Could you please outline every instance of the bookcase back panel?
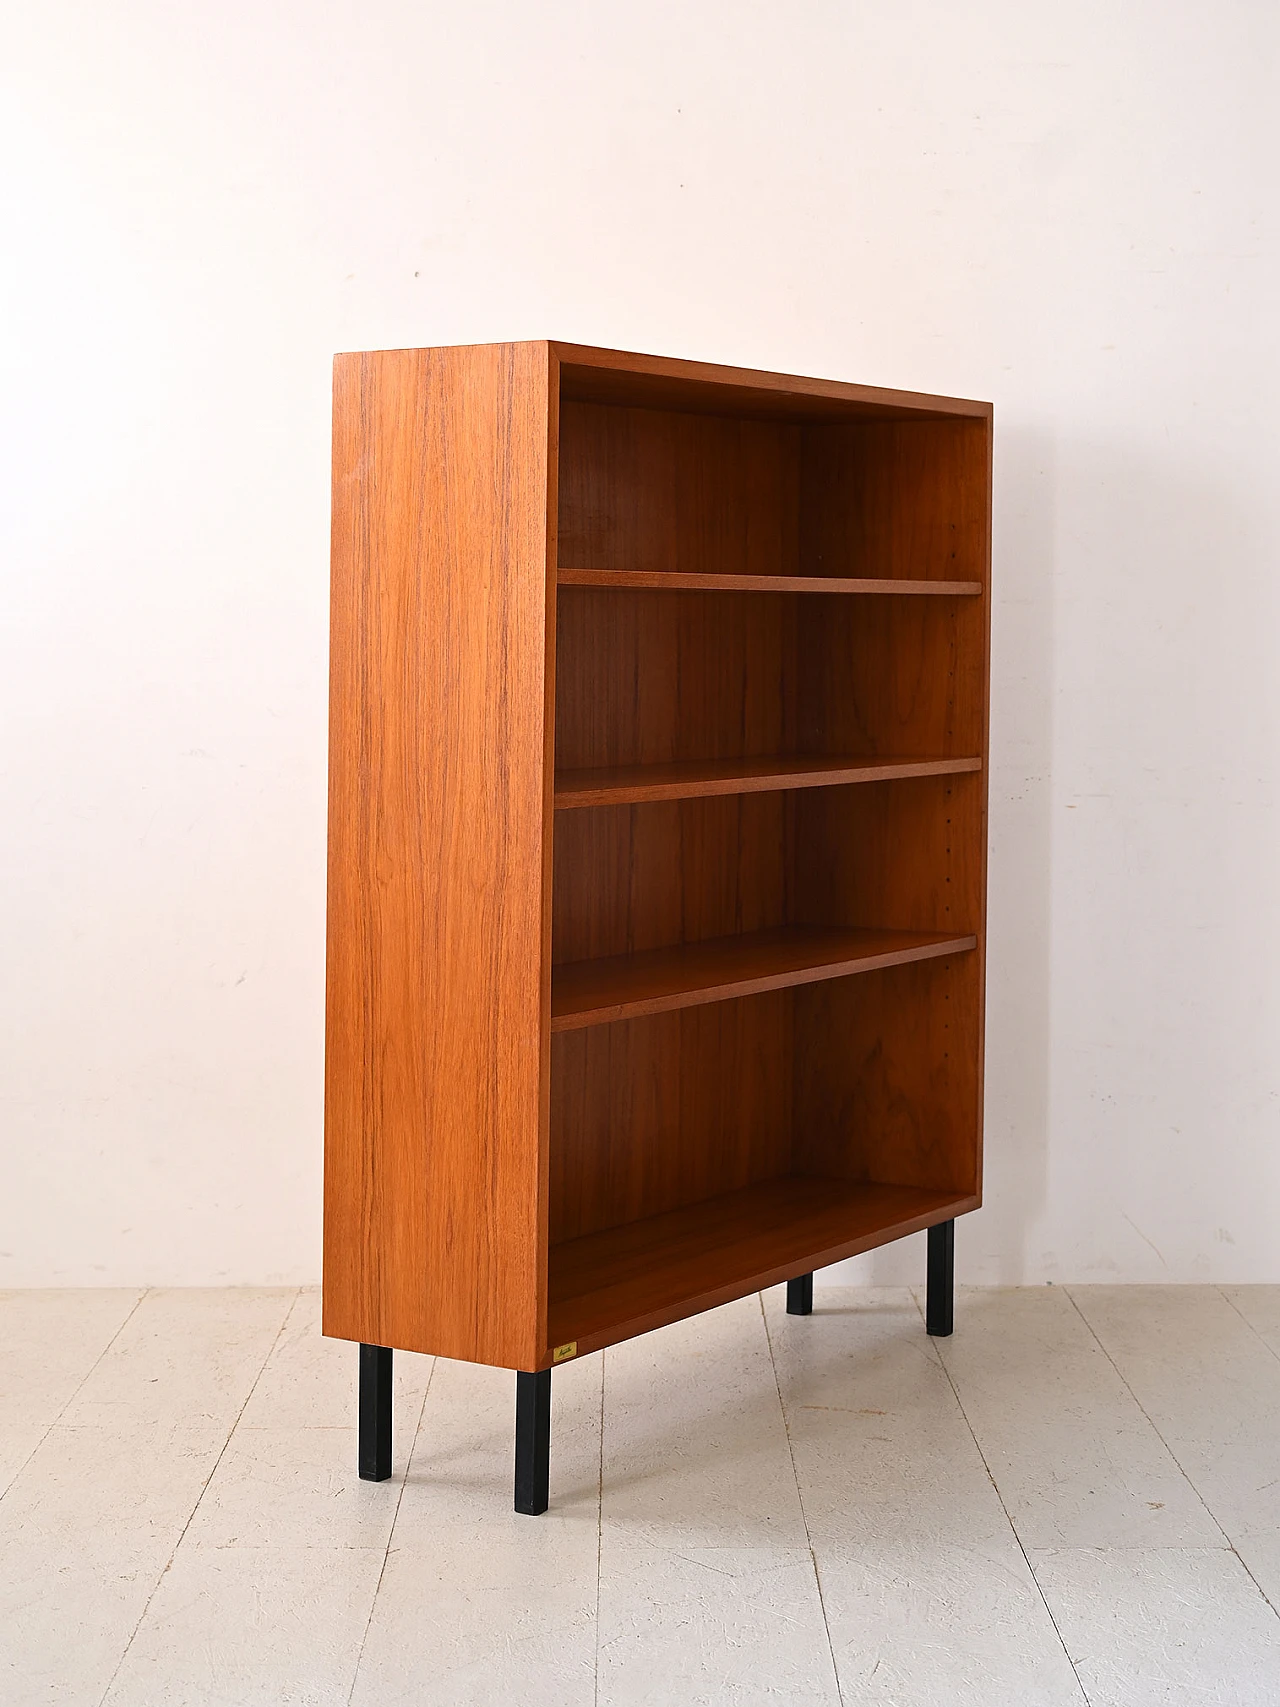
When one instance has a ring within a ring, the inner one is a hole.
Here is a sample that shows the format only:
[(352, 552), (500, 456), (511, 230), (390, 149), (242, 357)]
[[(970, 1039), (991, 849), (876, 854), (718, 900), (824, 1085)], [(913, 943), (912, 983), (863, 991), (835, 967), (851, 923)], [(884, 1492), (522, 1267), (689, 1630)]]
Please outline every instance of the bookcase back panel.
[(783, 595), (678, 593), (561, 588), (557, 600), (556, 763), (559, 770), (786, 752), (795, 746), (795, 599)]
[(808, 575), (870, 575), (901, 579), (986, 580), (987, 569), (987, 424), (979, 419), (820, 425), (803, 428), (800, 491), (800, 573)]
[(552, 956), (556, 965), (795, 925), (967, 933), (981, 931), (984, 778), (974, 774), (576, 810), (558, 815), (555, 829)]
[(550, 1237), (552, 1244), (691, 1204), (787, 1173), (791, 1164), (791, 992), (780, 992), (556, 1035), (552, 1039), (550, 1145)]
[(982, 930), (985, 779), (979, 771), (973, 773), (796, 792), (791, 796), (790, 923), (969, 933)]
[(964, 1194), (976, 1191), (979, 1179), (981, 965), (977, 953), (967, 954), (553, 1036), (552, 1040), (549, 1203), (551, 1245), (705, 1201), (762, 1182), (800, 1176)]
[(966, 1193), (977, 1191), (980, 1179), (982, 962), (974, 952), (796, 989), (794, 996), (795, 1171), (807, 1174)]
[(972, 756), (982, 753), (985, 735), (985, 611), (979, 598), (660, 592), (560, 588), (557, 607), (556, 763), (558, 770), (803, 753), (895, 758)]
[(918, 755), (953, 756), (981, 754), (985, 738), (985, 613), (983, 600), (968, 596), (912, 598), (887, 596), (847, 597), (823, 595), (797, 598), (796, 726), (800, 750), (885, 757)]
[(796, 573), (799, 553), (800, 428), (793, 425), (651, 409), (616, 407), (565, 401), (561, 403), (559, 465), (559, 563), (566, 568), (778, 575)]
[(775, 927), (786, 922), (786, 795), (774, 793), (702, 798), (625, 807), (602, 807), (559, 814), (555, 828), (552, 953), (555, 964), (629, 953)]

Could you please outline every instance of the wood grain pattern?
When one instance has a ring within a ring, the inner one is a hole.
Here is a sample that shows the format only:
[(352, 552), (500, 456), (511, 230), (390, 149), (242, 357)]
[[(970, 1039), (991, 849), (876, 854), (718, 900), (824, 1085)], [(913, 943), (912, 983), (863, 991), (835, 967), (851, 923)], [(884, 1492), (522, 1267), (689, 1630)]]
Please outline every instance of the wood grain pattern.
[(685, 592), (675, 599), (657, 591), (615, 592), (584, 588), (559, 596), (557, 617), (556, 768), (560, 769), (724, 759), (797, 750), (796, 721), (799, 691), (795, 681), (797, 600), (774, 594)]
[(882, 1244), (979, 1206), (973, 1196), (898, 1186), (783, 1177), (674, 1211), (552, 1247), (549, 1328), (552, 1344), (576, 1339), (580, 1355)]
[(982, 823), (985, 778), (979, 771), (961, 775), (896, 781), (851, 788), (811, 791), (793, 797), (792, 921), (812, 925), (871, 926), (888, 919), (904, 929), (977, 933), (982, 926), (982, 847), (977, 837)]
[(981, 1118), (981, 1080), (977, 1069), (981, 1011), (978, 999), (981, 962), (976, 952), (899, 967), (875, 975), (797, 989), (793, 999), (794, 1170), (820, 1177), (891, 1183), (979, 1195), (980, 1177), (977, 1141)]
[(545, 1342), (547, 921), (550, 897), (543, 879), (550, 806), (547, 656), (554, 585), (548, 551), (553, 418), (546, 344), (342, 357), (335, 364), (330, 833), (326, 1085), (325, 1333), (511, 1367), (532, 1367)]
[(564, 401), (561, 408), (559, 514), (561, 585), (568, 585), (577, 571), (590, 577), (606, 571), (642, 574), (656, 569), (744, 577), (796, 573), (799, 547), (800, 432), (794, 427), (677, 412), (593, 406)]
[(974, 948), (978, 940), (972, 935), (873, 929), (843, 929), (790, 926), (626, 955), (571, 963), (555, 968), (552, 981), (552, 1032), (588, 1026), (874, 970)]
[(791, 1167), (792, 1088), (790, 1075), (792, 1010), (789, 990), (666, 1012), (623, 1023), (566, 1031), (553, 1036), (552, 1162), (550, 1238), (553, 1243), (632, 1222), (786, 1173)]
[(630, 807), (586, 809), (557, 818), (557, 855), (554, 889), (553, 964), (622, 955), (781, 926), (787, 922), (786, 796), (779, 793), (752, 793), (726, 797), (702, 797)]
[(797, 659), (793, 723), (798, 747), (809, 752), (858, 752), (875, 757), (908, 756), (920, 752), (950, 755), (983, 754), (985, 683), (983, 640), (986, 626), (986, 601), (965, 598), (911, 599), (877, 598), (855, 601), (834, 597), (797, 600)]
[(606, 805), (611, 806), (735, 794), (834, 786), (977, 771), (983, 767), (979, 756), (868, 761), (851, 756), (782, 754), (768, 757), (570, 770), (556, 774), (554, 785), (554, 808), (563, 811)]
[(616, 594), (584, 588), (562, 593), (558, 604), (556, 764), (559, 771), (768, 757), (789, 753), (876, 758), (981, 756), (984, 733), (986, 600), (963, 597), (912, 598), (685, 592), (675, 599), (651, 590)]
[(986, 462), (987, 420), (958, 418), (950, 421), (869, 423), (804, 428), (801, 448), (799, 574), (847, 576), (852, 564), (875, 564), (875, 574), (914, 585), (921, 579), (977, 581), (971, 590), (980, 591), (986, 577), (986, 505), (982, 479)]

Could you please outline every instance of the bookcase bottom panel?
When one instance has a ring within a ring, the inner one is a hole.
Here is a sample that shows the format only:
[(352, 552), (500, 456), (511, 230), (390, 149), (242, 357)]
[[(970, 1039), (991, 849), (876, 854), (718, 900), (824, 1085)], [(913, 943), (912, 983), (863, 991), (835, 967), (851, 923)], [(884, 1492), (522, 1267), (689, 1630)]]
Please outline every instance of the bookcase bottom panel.
[(553, 1349), (573, 1343), (579, 1356), (850, 1256), (979, 1207), (980, 1197), (901, 1186), (786, 1174), (699, 1203), (554, 1245), (550, 1253), (547, 1363)]

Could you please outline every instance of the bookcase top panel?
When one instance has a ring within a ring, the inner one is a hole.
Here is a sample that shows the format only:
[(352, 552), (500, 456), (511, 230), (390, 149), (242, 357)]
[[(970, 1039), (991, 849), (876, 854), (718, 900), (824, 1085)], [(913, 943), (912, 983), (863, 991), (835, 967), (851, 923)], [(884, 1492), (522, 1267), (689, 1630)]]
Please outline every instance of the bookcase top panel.
[(564, 400), (778, 421), (809, 422), (970, 419), (989, 421), (993, 410), (989, 402), (926, 394), (552, 341), (530, 341), (523, 348), (541, 347), (556, 357), (560, 365), (561, 396)]
[(990, 419), (991, 405), (987, 402), (906, 392), (834, 381), (553, 342), (551, 348), (561, 363), (561, 396), (569, 400), (779, 420), (812, 421), (967, 418)]

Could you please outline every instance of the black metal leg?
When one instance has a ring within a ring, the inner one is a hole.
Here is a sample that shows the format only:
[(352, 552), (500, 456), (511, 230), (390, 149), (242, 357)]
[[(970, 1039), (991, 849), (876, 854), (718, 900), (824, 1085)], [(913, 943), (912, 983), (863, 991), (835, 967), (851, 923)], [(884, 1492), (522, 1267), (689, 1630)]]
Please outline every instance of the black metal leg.
[(928, 1228), (926, 1326), (928, 1335), (942, 1337), (951, 1335), (953, 1331), (954, 1259), (954, 1219)]
[(548, 1507), (551, 1369), (534, 1373), (516, 1372), (515, 1466), (515, 1512), (540, 1516)]
[(359, 1350), (359, 1418), (358, 1461), (360, 1478), (373, 1481), (390, 1479), (392, 1471), (392, 1349), (361, 1343)]
[(788, 1281), (786, 1309), (788, 1314), (797, 1315), (807, 1315), (812, 1313), (813, 1299), (813, 1274), (811, 1272)]

